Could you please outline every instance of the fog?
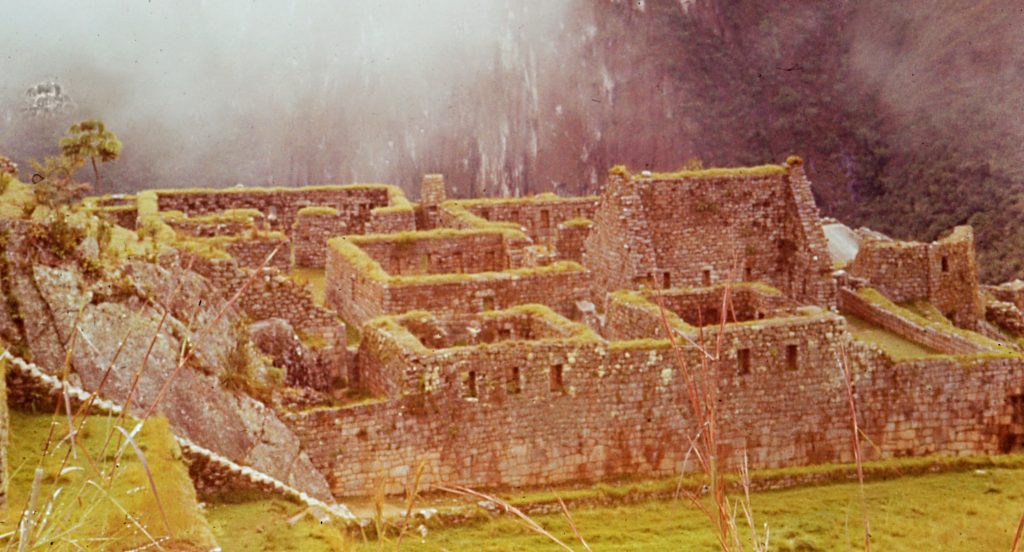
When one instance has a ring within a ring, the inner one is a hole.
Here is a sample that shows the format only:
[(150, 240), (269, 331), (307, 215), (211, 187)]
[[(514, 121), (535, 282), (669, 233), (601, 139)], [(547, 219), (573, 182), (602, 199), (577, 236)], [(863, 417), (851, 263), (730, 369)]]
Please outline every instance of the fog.
[(894, 142), (903, 144), (909, 149), (943, 147), (957, 149), (966, 157), (1023, 175), (1024, 151), (1018, 145), (1024, 137), (1024, 35), (1020, 31), (1024, 24), (1024, 7), (1018, 2), (995, 0), (947, 0), (936, 5), (925, 3), (893, 3), (886, 0), (870, 0), (852, 24), (854, 38), (850, 57), (854, 77), (879, 97), (887, 125), (885, 129)]
[[(1024, 104), (1024, 11), (1008, 0), (948, 0), (935, 6), (871, 0), (835, 3), (716, 0), (386, 0), (339, 2), (98, 2), (57, 1), (6, 7), (0, 50), (0, 151), (26, 168), (28, 159), (56, 153), (56, 142), (70, 124), (88, 117), (100, 117), (125, 143), (122, 159), (103, 167), (103, 192), (154, 187), (387, 182), (401, 185), (415, 197), (422, 173), (443, 172), (455, 196), (512, 195), (551, 191), (567, 194), (596, 193), (606, 168), (622, 162), (636, 169), (675, 169), (694, 157), (714, 166), (782, 161), (790, 153), (806, 155), (817, 198), (827, 213), (854, 213), (886, 170), (899, 176), (891, 159), (935, 147), (957, 149), (966, 159), (999, 161), (1008, 167), (1023, 168)], [(25, 114), (27, 88), (54, 80), (73, 100), (61, 114), (44, 117)]]
[[(124, 189), (157, 186), (227, 185), (236, 182), (289, 185), (322, 182), (395, 181), (408, 187), (419, 172), (438, 170), (441, 158), (474, 164), (480, 180), (494, 177), (491, 142), (522, 140), (528, 130), (502, 113), (514, 103), (517, 111), (537, 103), (538, 58), (558, 49), (558, 38), (573, 5), (571, 0), (481, 2), (476, 0), (337, 2), (101, 2), (45, 2), (5, 8), (5, 32), (0, 34), (0, 150), (20, 161), (54, 151), (57, 137), (75, 120), (99, 116), (125, 142), (124, 157), (111, 167), (113, 187)], [(77, 106), (72, 113), (42, 121), (24, 114), (26, 88), (49, 79), (59, 82)], [(438, 154), (439, 132), (475, 134), (473, 141), (446, 136), (452, 150)], [(466, 90), (490, 90), (487, 102)], [(515, 75), (513, 83), (496, 82), (502, 75)], [(544, 69), (557, 72), (560, 67), (547, 64)]]

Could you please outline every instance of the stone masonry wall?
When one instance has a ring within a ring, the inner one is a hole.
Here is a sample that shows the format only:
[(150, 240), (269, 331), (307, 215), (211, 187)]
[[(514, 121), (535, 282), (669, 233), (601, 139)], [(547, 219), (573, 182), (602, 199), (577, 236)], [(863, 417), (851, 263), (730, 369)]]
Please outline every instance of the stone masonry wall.
[(905, 338), (925, 345), (943, 353), (952, 354), (966, 354), (987, 351), (988, 349), (971, 340), (946, 332), (941, 332), (937, 330), (917, 323), (892, 311), (872, 303), (851, 290), (847, 289), (839, 289), (839, 305), (840, 309), (897, 334)]
[[(421, 459), (429, 461), (426, 483), (442, 481), (478, 486), (545, 484), (576, 480), (594, 480), (618, 475), (659, 476), (680, 471), (690, 435), (697, 432), (687, 407), (682, 376), (663, 346), (636, 343), (574, 342), (569, 341), (501, 342), (478, 348), (439, 350), (400, 360), (393, 347), (384, 350), (385, 337), (365, 340), (360, 352), (361, 370), (373, 370), (376, 357), (394, 387), (380, 386), (401, 399), (360, 407), (293, 415), (288, 419), (317, 465), (328, 471), (336, 495), (366, 494), (382, 470), (392, 478), (387, 489), (397, 493), (404, 478)], [(727, 340), (729, 351), (720, 363), (724, 445), (730, 465), (735, 465), (744, 449), (750, 454), (751, 466), (766, 467), (843, 458), (849, 438), (838, 372), (818, 369), (832, 363), (843, 320), (833, 315), (791, 327), (737, 328)], [(791, 342), (801, 348), (796, 370), (789, 370), (777, 349)], [(734, 345), (755, 350), (748, 373), (738, 372)], [(560, 367), (561, 386), (552, 386), (552, 367)], [(763, 416), (768, 410), (779, 411), (778, 416)], [(778, 396), (789, 396), (788, 401), (774, 402)]]
[[(394, 399), (367, 405), (290, 415), (286, 421), (299, 436), (316, 465), (327, 472), (336, 495), (369, 494), (384, 473), (387, 491), (398, 493), (421, 460), (428, 463), (423, 483), (456, 482), (472, 486), (519, 486), (595, 480), (618, 476), (661, 476), (679, 473), (695, 425), (688, 409), (683, 377), (663, 342), (542, 341), (493, 343), (483, 347), (436, 350), (409, 348), (391, 326), (379, 336), (367, 335), (360, 350), (360, 371), (377, 371), (383, 382), (374, 387)], [(741, 324), (727, 330), (722, 360), (716, 362), (723, 462), (731, 470), (748, 454), (751, 468), (852, 461), (850, 424), (839, 344), (848, 347), (863, 430), (877, 447), (865, 449), (869, 458), (937, 453), (962, 454), (998, 452), (1019, 441), (1007, 397), (1024, 394), (1024, 363), (1018, 358), (969, 357), (894, 363), (851, 340), (841, 317), (825, 314), (796, 321)], [(696, 354), (691, 348), (685, 354), (688, 369), (696, 367)], [(789, 363), (788, 346), (798, 347), (795, 367)], [(560, 386), (552, 385), (552, 367), (560, 367)], [(740, 349), (748, 350), (745, 370), (740, 367)]]
[(576, 301), (587, 296), (587, 275), (578, 265), (554, 265), (535, 270), (523, 269), (492, 273), (458, 275), (457, 279), (448, 274), (432, 277), (380, 280), (369, 277), (343, 256), (329, 248), (327, 270), (327, 302), (348, 323), (360, 325), (371, 319), (384, 314), (393, 314), (416, 310), (426, 310), (438, 313), (467, 313), (506, 308), (527, 303), (542, 303), (570, 318), (576, 315)]
[(476, 215), (491, 221), (512, 222), (525, 229), (526, 233), (535, 243), (550, 245), (555, 241), (559, 224), (575, 218), (592, 218), (597, 208), (599, 198), (595, 196), (564, 198), (551, 194), (540, 195), (521, 198), (507, 198), (460, 200), (454, 201)]
[(223, 249), (235, 259), (239, 266), (247, 268), (257, 268), (263, 265), (269, 255), (277, 249), (277, 252), (267, 265), (282, 270), (288, 270), (291, 263), (289, 256), (289, 239), (282, 234), (276, 233), (271, 235), (249, 236), (235, 238), (224, 241), (220, 244)]
[[(274, 267), (262, 269), (252, 283), (245, 287), (237, 303), (253, 321), (275, 318), (286, 319), (296, 330), (328, 337), (345, 334), (345, 327), (334, 312), (315, 303), (309, 290), (283, 274)], [(184, 253), (180, 259), (169, 257), (161, 259), (162, 263), (183, 267), (191, 265), (192, 270), (208, 279), (229, 298), (252, 278), (253, 270), (241, 267), (233, 260), (210, 259)]]
[(998, 300), (1011, 303), (1019, 309), (1024, 309), (1024, 281), (1018, 280), (1004, 283), (997, 286), (985, 285), (984, 290), (990, 293)]
[(393, 233), (407, 231), (411, 231), (416, 229), (416, 219), (415, 212), (411, 207), (401, 208), (384, 207), (370, 211), (370, 217), (364, 229), (364, 233)]
[(655, 284), (659, 287), (707, 286), (722, 281), (764, 281), (782, 290), (785, 295), (802, 302), (830, 306), (835, 302), (832, 268), (823, 233), (802, 167), (795, 160), (791, 165), (731, 171), (725, 169), (682, 174), (630, 177), (622, 172), (611, 174), (595, 219), (595, 227), (587, 241), (584, 264), (594, 272), (595, 298), (614, 290)]
[(299, 211), (290, 233), (292, 244), (293, 261), (296, 267), (306, 267), (321, 268), (325, 266), (327, 241), (331, 238), (348, 234), (348, 222), (351, 217), (333, 208), (321, 208), (304, 209)]
[(477, 233), (457, 234), (453, 233), (438, 238), (420, 239), (403, 239), (359, 240), (359, 247), (383, 267), (390, 275), (413, 274), (475, 273), (500, 271), (509, 268), (509, 259), (505, 248), (502, 233)]
[(951, 235), (932, 243), (906, 242), (883, 239), (868, 239), (863, 242), (856, 258), (848, 265), (847, 270), (852, 276), (865, 279), (894, 302), (927, 300), (960, 327), (973, 328), (983, 313), (979, 293), (979, 283), (971, 227), (962, 226), (954, 229)]
[(553, 246), (555, 257), (559, 260), (567, 260), (582, 263), (585, 241), (591, 230), (593, 223), (587, 219), (575, 219), (558, 225)]
[(314, 186), (302, 188), (247, 188), (156, 190), (160, 210), (179, 210), (188, 215), (206, 214), (233, 209), (251, 208), (263, 212), (273, 229), (287, 231), (291, 228), (300, 209), (311, 206), (325, 206), (335, 208), (349, 216), (348, 227), (352, 233), (363, 233), (366, 225), (371, 219), (371, 210), (391, 205), (393, 196), (399, 195), (404, 199), (399, 189), (386, 185), (349, 185), (345, 186)]

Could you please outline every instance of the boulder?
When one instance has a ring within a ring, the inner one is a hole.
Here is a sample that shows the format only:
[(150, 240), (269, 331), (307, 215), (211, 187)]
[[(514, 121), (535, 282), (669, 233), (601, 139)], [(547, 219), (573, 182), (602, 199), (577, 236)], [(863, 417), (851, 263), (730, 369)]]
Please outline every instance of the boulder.
[[(124, 269), (137, 283), (139, 293), (113, 294), (97, 293), (83, 284), (85, 280), (73, 264), (54, 267), (39, 265), (16, 273), (16, 286), (25, 316), (34, 361), (52, 374), (61, 371), (64, 348), (72, 348), (72, 366), (86, 389), (118, 403), (125, 404), (133, 377), (139, 376), (138, 388), (130, 398), (129, 412), (140, 416), (157, 398), (166, 380), (172, 381), (156, 412), (168, 418), (175, 432), (242, 465), (250, 466), (323, 500), (332, 498), (325, 477), (315, 469), (295, 436), (271, 409), (250, 397), (228, 391), (220, 386), (217, 375), (223, 360), (237, 342), (237, 314), (232, 308), (224, 309), (224, 300), (198, 275), (185, 271), (172, 272), (150, 263), (133, 262)], [(179, 354), (187, 337), (198, 361), (179, 368)], [(117, 355), (122, 339), (126, 343)]]

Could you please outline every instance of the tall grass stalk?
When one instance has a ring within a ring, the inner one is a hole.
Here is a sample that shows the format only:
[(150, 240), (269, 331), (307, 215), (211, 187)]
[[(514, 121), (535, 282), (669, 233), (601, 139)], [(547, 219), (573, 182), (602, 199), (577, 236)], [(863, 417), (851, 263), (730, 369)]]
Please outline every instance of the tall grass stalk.
[(864, 552), (870, 552), (871, 542), (871, 535), (869, 513), (864, 482), (864, 474), (861, 450), (861, 434), (858, 419), (858, 414), (847, 352), (846, 347), (841, 347), (841, 357), (839, 363), (843, 374), (850, 413), (852, 434), (852, 444), (859, 486), (859, 492), (863, 514), (864, 534)]

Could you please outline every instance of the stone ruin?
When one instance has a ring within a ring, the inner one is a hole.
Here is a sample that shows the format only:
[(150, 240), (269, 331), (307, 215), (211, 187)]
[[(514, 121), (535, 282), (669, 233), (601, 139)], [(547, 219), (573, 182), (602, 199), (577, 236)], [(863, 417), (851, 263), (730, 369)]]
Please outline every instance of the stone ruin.
[[(390, 493), (401, 493), (419, 464), (426, 463), (423, 484), (446, 482), (480, 487), (541, 485), (629, 476), (657, 477), (694, 469), (684, 462), (691, 438), (699, 431), (687, 402), (683, 373), (709, 355), (719, 407), (723, 463), (734, 468), (746, 454), (753, 469), (853, 461), (842, 359), (851, 371), (863, 429), (874, 445), (865, 457), (1010, 452), (1024, 446), (1024, 283), (980, 286), (970, 227), (959, 227), (935, 243), (900, 242), (867, 230), (854, 230), (820, 218), (799, 157), (782, 164), (745, 168), (633, 174), (623, 167), (612, 168), (601, 196), (448, 199), (441, 175), (424, 176), (420, 203), (412, 203), (397, 186), (371, 185), (145, 191), (135, 196), (88, 198), (85, 207), (111, 221), (173, 243), (190, 267), (229, 295), (255, 274), (259, 281), (238, 302), (252, 321), (270, 321), (258, 330), (292, 387), (313, 387), (338, 399), (327, 406), (288, 408), (280, 414), (338, 497), (370, 494), (380, 484)], [(863, 327), (891, 337), (883, 343), (866, 338)], [(287, 327), (308, 338), (289, 345)], [(299, 271), (323, 288), (296, 282)], [(665, 330), (682, 348), (677, 357)], [(716, 342), (711, 352), (694, 344)]]

